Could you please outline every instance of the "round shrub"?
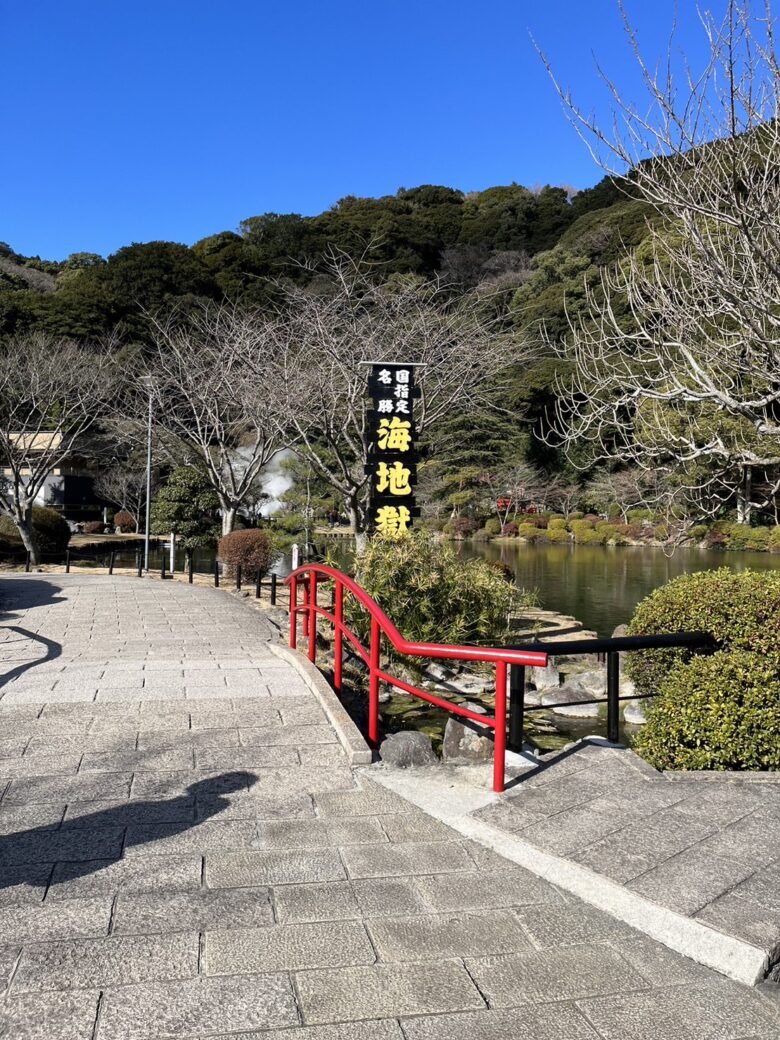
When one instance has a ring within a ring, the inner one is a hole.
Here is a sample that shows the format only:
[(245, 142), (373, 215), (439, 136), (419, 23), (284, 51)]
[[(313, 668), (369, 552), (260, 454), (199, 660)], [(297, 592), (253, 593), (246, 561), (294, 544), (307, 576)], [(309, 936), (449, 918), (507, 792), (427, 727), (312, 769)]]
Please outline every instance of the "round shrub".
[(579, 532), (593, 529), (593, 525), (591, 521), (583, 518), (570, 521), (569, 527), (572, 532), (576, 534)]
[(540, 529), (536, 525), (529, 523), (523, 523), (518, 526), (517, 532), (519, 537), (523, 538), (530, 542), (532, 542), (538, 539), (541, 533)]
[(585, 514), (581, 511), (574, 511), (570, 513), (568, 518), (570, 522), (583, 519)]
[[(32, 507), (32, 526), (39, 550), (43, 553), (50, 554), (64, 554), (70, 540), (71, 534), (70, 527), (62, 515), (55, 510), (47, 507)], [(0, 520), (0, 536), (15, 548), (21, 549), (22, 543), (17, 529), (10, 517), (2, 516)]]
[[(717, 648), (744, 650), (775, 656), (780, 656), (780, 573), (751, 571), (735, 572), (725, 568), (680, 576), (655, 590), (638, 605), (628, 628), (629, 635), (705, 632), (711, 635)], [(682, 648), (633, 652), (627, 656), (627, 671), (640, 693), (656, 694), (673, 665), (690, 660), (695, 652)]]
[(548, 523), (548, 530), (564, 530), (565, 532), (567, 526), (565, 518), (551, 517)]
[(656, 768), (686, 770), (767, 770), (780, 768), (780, 679), (775, 662), (756, 652), (732, 649), (719, 652), (709, 657), (696, 657), (686, 663), (678, 662), (661, 683), (659, 694), (648, 711), (647, 722), (636, 739), (634, 748)]
[(583, 518), (584, 519), (590, 521), (591, 525), (594, 525), (602, 519), (599, 515), (592, 513), (586, 513)]
[(734, 523), (727, 529), (726, 548), (734, 550), (763, 551), (769, 547), (770, 537), (770, 530), (765, 527), (752, 527), (748, 525)]
[(574, 533), (574, 539), (577, 544), (593, 544), (604, 545), (608, 539), (604, 532), (596, 531), (588, 528)]
[(688, 536), (692, 541), (699, 542), (705, 537), (709, 530), (708, 525), (700, 524), (698, 525), (693, 525), (688, 532)]
[(552, 543), (568, 543), (570, 540), (570, 535), (565, 529), (557, 528), (549, 528), (544, 532), (542, 540)]
[(487, 534), (491, 536), (497, 536), (501, 531), (501, 521), (496, 517), (491, 517), (484, 523), (484, 529)]
[(504, 524), (501, 529), (501, 535), (507, 537), (516, 537), (518, 534), (518, 524), (511, 522), (510, 523)]
[(529, 520), (536, 527), (541, 530), (547, 529), (549, 521), (548, 515), (543, 514), (531, 514)]
[(652, 521), (653, 519), (653, 514), (652, 510), (645, 508), (636, 508), (628, 511), (627, 518), (629, 522), (633, 522), (645, 520)]
[(474, 541), (479, 542), (488, 542), (491, 538), (491, 534), (484, 527), (475, 531), (472, 537)]
[(119, 528), (122, 533), (131, 533), (135, 531), (136, 523), (135, 519), (129, 511), (125, 510), (120, 510), (114, 515), (113, 522), (114, 526)]
[(452, 525), (451, 532), (454, 538), (459, 539), (467, 538), (474, 534), (478, 527), (476, 520), (467, 516), (458, 516), (451, 521)]
[(83, 530), (85, 534), (89, 534), (91, 535), (104, 533), (105, 525), (102, 521), (88, 521), (83, 526)]
[(220, 538), (218, 545), (218, 558), (226, 565), (229, 578), (235, 577), (237, 566), (241, 567), (244, 576), (267, 573), (277, 554), (270, 536), (266, 531), (258, 529), (249, 529), (238, 531), (234, 531)]

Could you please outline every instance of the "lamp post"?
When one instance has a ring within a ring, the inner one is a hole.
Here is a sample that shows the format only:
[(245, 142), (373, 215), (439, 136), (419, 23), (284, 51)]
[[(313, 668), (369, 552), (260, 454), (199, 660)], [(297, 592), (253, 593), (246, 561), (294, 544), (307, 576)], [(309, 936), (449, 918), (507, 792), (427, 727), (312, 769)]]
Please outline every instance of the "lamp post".
[(144, 565), (144, 571), (148, 574), (149, 567), (150, 529), (151, 485), (152, 450), (152, 430), (153, 410), (152, 377), (144, 375), (141, 380), (148, 392), (147, 452), (146, 487), (145, 520)]

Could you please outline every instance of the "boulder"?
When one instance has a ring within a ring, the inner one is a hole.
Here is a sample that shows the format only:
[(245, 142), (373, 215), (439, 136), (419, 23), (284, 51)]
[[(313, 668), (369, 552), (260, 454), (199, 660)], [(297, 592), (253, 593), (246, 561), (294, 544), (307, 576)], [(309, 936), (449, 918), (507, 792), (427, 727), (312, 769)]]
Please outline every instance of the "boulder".
[(642, 700), (634, 700), (627, 703), (624, 710), (624, 720), (626, 724), (637, 725), (644, 725), (646, 721), (645, 708), (646, 701)]
[(582, 685), (578, 679), (574, 679), (555, 690), (551, 690), (542, 694), (541, 701), (542, 706), (553, 704), (560, 704), (561, 706), (552, 709), (555, 714), (577, 718), (589, 718), (598, 716), (598, 704), (582, 704), (594, 695)]
[(459, 764), (472, 764), (492, 761), (494, 745), (490, 729), (479, 724), (450, 717), (447, 722), (445, 729), (442, 750), (442, 757), (445, 762)]
[(627, 636), (628, 632), (628, 624), (621, 624), (616, 626), (612, 634), (612, 638), (619, 638)]
[(527, 679), (534, 684), (537, 689), (545, 689), (558, 687), (560, 684), (560, 678), (558, 666), (552, 658), (548, 658), (548, 662), (547, 666), (543, 668), (537, 667), (532, 667), (526, 670)]
[(396, 768), (407, 768), (415, 766), (426, 766), (437, 763), (437, 757), (432, 747), (431, 739), (428, 735), (418, 731), (402, 731), (388, 735), (382, 742), (379, 749), (379, 755), (382, 762), (388, 766)]
[(576, 681), (589, 692), (591, 696), (602, 697), (606, 697), (607, 683), (606, 669), (596, 669), (576, 674)]
[(621, 673), (619, 685), (619, 693), (620, 697), (633, 697), (636, 692), (635, 684)]

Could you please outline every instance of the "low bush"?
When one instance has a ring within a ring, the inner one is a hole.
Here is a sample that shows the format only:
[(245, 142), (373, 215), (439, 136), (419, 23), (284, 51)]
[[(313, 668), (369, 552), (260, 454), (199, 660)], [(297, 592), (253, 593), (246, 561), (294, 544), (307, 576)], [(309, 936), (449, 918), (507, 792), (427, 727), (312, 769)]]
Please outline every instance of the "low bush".
[(83, 524), (83, 533), (90, 535), (104, 533), (105, 525), (102, 521), (89, 521)]
[(565, 519), (561, 517), (551, 517), (548, 522), (548, 530), (561, 530), (565, 531), (567, 527), (567, 524)]
[(510, 523), (504, 524), (501, 529), (501, 535), (507, 537), (516, 537), (518, 534), (518, 524), (511, 522)]
[(708, 657), (697, 657), (687, 662), (678, 662), (660, 683), (659, 694), (648, 710), (647, 722), (636, 739), (634, 747), (647, 760), (658, 769), (701, 770), (767, 770), (780, 768), (780, 676), (775, 662), (760, 653), (730, 648)]
[(692, 541), (699, 542), (706, 536), (709, 530), (708, 526), (704, 524), (697, 525), (693, 525), (688, 532), (688, 536)]
[(530, 542), (536, 541), (542, 533), (538, 527), (530, 523), (521, 523), (518, 527), (517, 532), (519, 537), (523, 538)]
[(765, 527), (753, 527), (749, 525), (733, 523), (726, 532), (726, 548), (736, 550), (763, 551), (769, 547), (770, 535), (769, 529)]
[(592, 513), (586, 513), (582, 519), (590, 521), (591, 525), (594, 525), (602, 519), (602, 517), (596, 514)]
[(627, 516), (628, 521), (632, 522), (645, 520), (652, 521), (654, 517), (652, 510), (644, 508), (636, 508), (628, 511)]
[(769, 548), (773, 550), (780, 549), (780, 525), (772, 527), (769, 540)]
[(496, 517), (491, 517), (485, 521), (484, 529), (487, 534), (493, 536), (498, 535), (501, 531), (501, 521)]
[(548, 516), (548, 527), (555, 521), (563, 521), (564, 525), (566, 524), (566, 519), (563, 514), (555, 513), (549, 513)]
[(226, 565), (229, 578), (234, 578), (239, 565), (244, 576), (248, 577), (257, 573), (266, 574), (277, 555), (272, 539), (266, 531), (258, 529), (248, 529), (232, 532), (220, 538), (218, 545), (218, 556), (220, 561)]
[(543, 534), (540, 540), (546, 541), (552, 543), (567, 543), (571, 540), (571, 536), (565, 529), (557, 528), (548, 528)]
[(606, 533), (588, 528), (574, 532), (574, 539), (577, 544), (595, 544), (604, 545), (607, 540)]
[[(506, 638), (509, 610), (529, 599), (493, 566), (482, 560), (463, 560), (452, 546), (434, 539), (424, 531), (418, 530), (398, 539), (372, 538), (365, 551), (356, 561), (355, 579), (377, 602), (393, 621), (406, 638), (417, 641), (461, 644), (468, 643), (486, 643), (499, 644)], [(368, 635), (368, 616), (351, 597), (345, 597), (345, 608), (351, 627), (365, 639)]]
[(581, 511), (574, 511), (570, 513), (568, 518), (569, 522), (583, 519), (585, 514)]
[[(629, 635), (687, 632), (705, 632), (711, 635), (718, 649), (744, 650), (775, 657), (780, 656), (780, 573), (751, 571), (735, 572), (725, 568), (680, 576), (655, 590), (637, 606), (628, 629)], [(640, 693), (657, 694), (666, 676), (675, 664), (688, 662), (695, 652), (682, 648), (633, 652), (628, 656), (627, 671)]]
[(472, 536), (473, 540), (477, 542), (485, 542), (490, 541), (492, 536), (490, 532), (485, 528), (479, 528)]
[(595, 530), (606, 534), (607, 538), (613, 537), (617, 531), (616, 525), (607, 521), (600, 521), (595, 524)]
[(669, 530), (666, 524), (661, 523), (655, 526), (653, 530), (653, 534), (656, 540), (661, 541), (666, 541), (669, 536)]
[(118, 527), (122, 533), (134, 533), (136, 526), (136, 521), (132, 514), (126, 510), (120, 510), (114, 514), (113, 523), (114, 527)]
[(592, 522), (583, 518), (583, 519), (574, 520), (570, 521), (569, 526), (570, 530), (576, 535), (579, 532), (592, 530), (593, 526)]
[[(71, 537), (70, 527), (62, 515), (55, 510), (47, 507), (32, 507), (32, 526), (40, 552), (48, 554), (64, 554)], [(2, 516), (0, 520), (0, 535), (12, 550), (21, 550), (23, 545), (16, 526), (10, 517)]]
[(451, 521), (452, 526), (451, 531), (453, 538), (462, 539), (470, 537), (478, 528), (478, 524), (473, 518), (466, 516), (458, 516)]

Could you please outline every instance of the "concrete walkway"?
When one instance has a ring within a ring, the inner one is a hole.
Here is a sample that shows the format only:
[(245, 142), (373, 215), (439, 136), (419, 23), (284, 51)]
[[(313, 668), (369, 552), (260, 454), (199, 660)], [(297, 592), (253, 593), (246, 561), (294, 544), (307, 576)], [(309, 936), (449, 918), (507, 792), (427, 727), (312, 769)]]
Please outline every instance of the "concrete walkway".
[(780, 1008), (773, 1000), (686, 960), (457, 833), (369, 779), (370, 770), (353, 770), (321, 705), (296, 670), (271, 651), (272, 630), (260, 615), (221, 591), (122, 577), (28, 575), (0, 580), (0, 655), (0, 979), (0, 1035), (19, 1040), (149, 1040), (210, 1038), (254, 1040), (748, 1040), (778, 1040)]

